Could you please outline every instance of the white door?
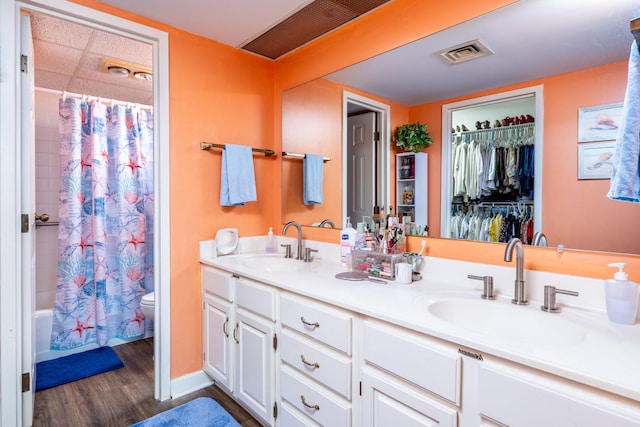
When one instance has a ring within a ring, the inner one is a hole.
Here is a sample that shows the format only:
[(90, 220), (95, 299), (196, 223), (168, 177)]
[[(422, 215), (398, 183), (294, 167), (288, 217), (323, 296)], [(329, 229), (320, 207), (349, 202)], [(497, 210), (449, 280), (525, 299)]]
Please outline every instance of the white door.
[(213, 377), (217, 385), (227, 389), (228, 391), (233, 392), (233, 371), (231, 337), (231, 333), (234, 322), (231, 317), (232, 307), (231, 303), (218, 298), (208, 292), (204, 292), (204, 311), (203, 342), (205, 353), (204, 370)]
[(33, 418), (35, 377), (34, 373), (35, 349), (35, 335), (33, 331), (35, 311), (34, 297), (35, 293), (35, 177), (34, 104), (33, 47), (29, 15), (21, 15), (21, 97), (22, 101), (21, 116), (21, 149), (20, 153), (21, 161), (20, 167), (21, 185), (21, 212), (23, 216), (23, 226), (21, 242), (21, 255), (22, 263), (21, 268), (22, 328), (21, 333), (22, 343), (21, 372), (23, 376), (22, 409), (22, 426), (31, 426)]
[(374, 137), (376, 118), (376, 113), (371, 112), (348, 117), (347, 157), (349, 174), (347, 178), (347, 216), (351, 217), (351, 222), (354, 226), (358, 222), (362, 221), (363, 216), (372, 216), (375, 200), (376, 181), (375, 166)]

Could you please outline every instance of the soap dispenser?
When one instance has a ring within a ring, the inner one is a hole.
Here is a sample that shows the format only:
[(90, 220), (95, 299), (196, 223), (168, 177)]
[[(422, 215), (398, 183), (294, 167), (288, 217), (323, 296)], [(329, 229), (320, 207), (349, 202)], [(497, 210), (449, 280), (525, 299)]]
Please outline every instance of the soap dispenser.
[(276, 252), (276, 244), (275, 237), (271, 226), (269, 229), (267, 236), (265, 247), (265, 252), (269, 253), (273, 253)]
[(632, 282), (628, 280), (628, 276), (624, 271), (625, 263), (612, 263), (608, 266), (620, 269), (615, 273), (614, 278), (605, 281), (605, 293), (607, 313), (608, 317), (612, 322), (629, 325), (634, 324), (636, 320), (640, 287), (637, 283)]

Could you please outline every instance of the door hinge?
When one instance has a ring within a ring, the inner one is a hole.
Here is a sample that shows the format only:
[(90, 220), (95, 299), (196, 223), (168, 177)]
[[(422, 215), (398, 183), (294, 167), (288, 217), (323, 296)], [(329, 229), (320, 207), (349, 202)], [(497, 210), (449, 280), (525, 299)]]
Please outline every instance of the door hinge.
[(360, 380), (359, 385), (359, 395), (362, 396), (362, 383)]
[(28, 372), (22, 374), (22, 392), (25, 392), (30, 391), (30, 386), (31, 382), (30, 377), (30, 373)]
[(28, 233), (29, 231), (29, 215), (27, 214), (21, 214), (21, 232), (24, 233)]
[(274, 402), (273, 413), (274, 420), (275, 419), (277, 419), (278, 411), (277, 402)]
[(274, 334), (273, 339), (273, 349), (276, 350), (277, 350), (278, 342), (277, 334)]
[(21, 55), (20, 66), (21, 72), (26, 73), (28, 73), (28, 56), (26, 55)]
[(379, 131), (375, 131), (373, 134), (373, 140), (377, 142), (378, 141), (380, 141), (380, 133)]

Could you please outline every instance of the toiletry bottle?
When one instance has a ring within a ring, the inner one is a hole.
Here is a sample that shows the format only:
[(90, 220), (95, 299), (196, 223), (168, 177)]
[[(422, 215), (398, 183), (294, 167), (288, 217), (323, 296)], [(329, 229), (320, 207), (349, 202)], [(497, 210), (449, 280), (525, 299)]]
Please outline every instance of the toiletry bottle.
[(347, 265), (347, 254), (350, 254), (352, 248), (355, 244), (356, 236), (356, 230), (354, 230), (350, 221), (350, 217), (347, 217), (347, 220), (344, 229), (341, 230), (340, 237), (340, 253), (341, 255), (340, 260), (343, 265)]
[(614, 278), (605, 281), (605, 293), (607, 313), (609, 320), (616, 323), (625, 324), (634, 324), (636, 320), (640, 287), (637, 283), (632, 282), (628, 280), (628, 276), (623, 270), (626, 263), (612, 263), (608, 266), (620, 269), (615, 273)]
[(269, 253), (273, 253), (276, 252), (276, 242), (272, 227), (269, 227), (269, 230), (267, 236), (265, 247), (265, 252)]

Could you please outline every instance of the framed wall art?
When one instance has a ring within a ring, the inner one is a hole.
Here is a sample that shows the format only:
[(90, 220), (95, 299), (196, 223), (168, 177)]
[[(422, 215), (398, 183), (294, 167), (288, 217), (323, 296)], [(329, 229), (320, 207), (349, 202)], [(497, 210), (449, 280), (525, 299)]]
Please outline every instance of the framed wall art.
[(584, 144), (578, 145), (578, 179), (610, 179), (615, 148), (615, 141), (598, 143)]
[(587, 142), (612, 140), (616, 139), (622, 114), (622, 102), (607, 104), (596, 106), (579, 108), (578, 113), (578, 142)]

